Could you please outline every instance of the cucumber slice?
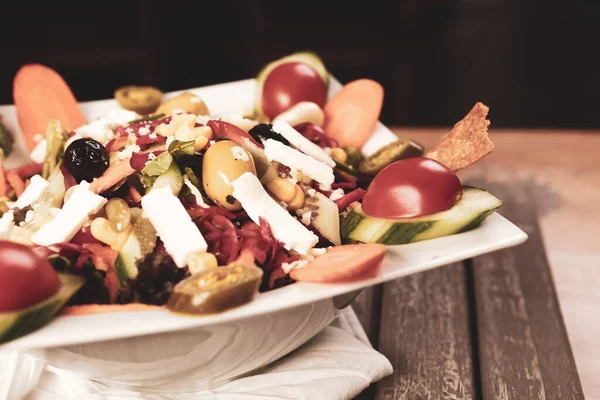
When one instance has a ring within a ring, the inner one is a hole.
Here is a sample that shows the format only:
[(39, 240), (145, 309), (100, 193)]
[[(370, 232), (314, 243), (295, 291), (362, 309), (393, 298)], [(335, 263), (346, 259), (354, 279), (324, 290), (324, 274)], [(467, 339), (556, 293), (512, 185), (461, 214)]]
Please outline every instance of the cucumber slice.
[(179, 168), (175, 162), (172, 162), (169, 168), (156, 179), (151, 188), (149, 192), (152, 190), (159, 189), (165, 187), (170, 187), (176, 197), (182, 189), (184, 183), (182, 174)]
[(138, 269), (135, 262), (142, 257), (140, 244), (135, 234), (132, 232), (125, 243), (118, 256), (115, 262), (115, 271), (122, 286), (127, 279), (134, 279), (138, 273)]
[(133, 225), (133, 229), (119, 254), (115, 263), (115, 270), (122, 286), (127, 279), (135, 279), (138, 274), (137, 261), (143, 258), (154, 250), (156, 243), (156, 231), (151, 222), (146, 218), (139, 216)]
[(342, 222), (341, 231), (342, 237), (348, 241), (353, 241), (367, 243), (383, 243), (389, 245), (405, 244), (455, 234), (476, 228), (482, 223), (484, 219), (502, 205), (502, 201), (485, 190), (467, 186), (463, 186), (463, 197), (451, 209), (424, 217), (404, 219), (382, 219), (365, 216), (360, 206), (355, 207)]
[(46, 300), (35, 305), (22, 310), (0, 313), (0, 344), (6, 342), (10, 341), (39, 329), (48, 322), (49, 322), (56, 313), (80, 288), (84, 284), (84, 279), (79, 276), (68, 274), (59, 274), (59, 278), (61, 282), (61, 287), (58, 293)]
[(340, 230), (340, 223), (338, 206), (335, 203), (320, 192), (316, 192), (314, 196), (310, 197), (308, 201), (315, 199), (317, 202), (310, 202), (311, 205), (315, 205), (319, 208), (316, 210), (317, 215), (312, 222), (312, 225), (322, 236), (336, 245), (341, 245)]

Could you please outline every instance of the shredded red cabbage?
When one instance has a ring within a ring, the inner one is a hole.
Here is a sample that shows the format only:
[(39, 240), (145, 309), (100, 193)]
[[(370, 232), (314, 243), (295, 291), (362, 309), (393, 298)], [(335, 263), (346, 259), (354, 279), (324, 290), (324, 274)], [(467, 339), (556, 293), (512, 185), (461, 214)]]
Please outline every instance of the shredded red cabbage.
[(17, 176), (23, 180), (25, 180), (37, 174), (42, 174), (43, 167), (43, 163), (37, 163), (33, 162), (33, 163), (28, 164), (9, 170), (5, 171), (8, 172), (14, 171), (17, 175)]
[(334, 139), (326, 135), (323, 129), (319, 126), (314, 124), (308, 123), (303, 123), (298, 125), (294, 126), (294, 130), (295, 129), (308, 139), (319, 146), (323, 148), (331, 148), (338, 147), (338, 142)]
[(64, 178), (65, 191), (66, 190), (67, 190), (76, 185), (77, 185), (76, 179), (74, 177), (70, 172), (65, 166), (61, 165), (60, 168), (62, 174)]
[(356, 182), (352, 181), (349, 181), (345, 182), (333, 183), (331, 186), (334, 190), (339, 188), (344, 189), (355, 189), (357, 186)]
[(361, 201), (364, 197), (366, 193), (365, 189), (358, 188), (347, 194), (343, 197), (339, 199), (334, 201), (337, 205), (339, 210), (342, 211), (346, 209), (350, 204), (356, 201)]
[(149, 160), (150, 154), (152, 154), (156, 157), (164, 152), (166, 150), (158, 150), (151, 152), (137, 152), (133, 153), (130, 162), (130, 166), (137, 171), (141, 171), (146, 165)]
[(119, 136), (115, 138), (110, 140), (105, 146), (108, 152), (113, 152), (121, 150), (122, 148), (126, 146), (128, 140), (128, 136)]
[(167, 139), (167, 137), (158, 134), (154, 134), (152, 137), (149, 133), (148, 135), (144, 135), (137, 138), (136, 140), (136, 144), (139, 145), (143, 146), (152, 144), (156, 144), (165, 143)]

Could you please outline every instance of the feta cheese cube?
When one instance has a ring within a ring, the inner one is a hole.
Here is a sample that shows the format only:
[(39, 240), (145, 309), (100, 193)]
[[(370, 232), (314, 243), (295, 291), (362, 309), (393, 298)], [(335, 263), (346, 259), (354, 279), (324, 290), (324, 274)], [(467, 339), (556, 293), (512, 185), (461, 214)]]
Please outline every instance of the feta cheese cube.
[(31, 160), (37, 163), (42, 163), (44, 162), (47, 149), (47, 143), (46, 139), (41, 139), (36, 145), (30, 154), (30, 156)]
[(207, 249), (207, 243), (198, 228), (191, 219), (184, 207), (176, 196), (174, 196), (170, 187), (161, 188), (153, 190), (142, 198), (141, 204), (146, 215), (153, 225), (164, 244), (167, 252), (171, 256), (178, 267), (182, 268), (186, 266), (191, 256), (198, 253), (204, 253)]
[(273, 123), (272, 130), (282, 135), (287, 140), (289, 141), (292, 146), (309, 156), (331, 167), (331, 168), (335, 167), (335, 161), (331, 158), (329, 154), (320, 147), (306, 138), (286, 122), (284, 121), (277, 120)]
[(329, 197), (329, 199), (334, 201), (342, 198), (345, 194), (343, 190), (344, 189), (339, 188), (332, 191)]
[(77, 232), (88, 220), (90, 215), (98, 212), (108, 200), (96, 194), (90, 190), (90, 184), (83, 180), (76, 188), (68, 200), (57, 215), (48, 223), (40, 228), (31, 238), (33, 243), (44, 246), (49, 246), (56, 243), (70, 241)]
[(249, 216), (255, 223), (260, 224), (260, 217), (264, 218), (269, 224), (273, 235), (276, 239), (282, 242), (287, 250), (294, 250), (301, 254), (306, 254), (318, 241), (318, 237), (304, 226), (283, 208), (267, 193), (257, 177), (249, 172), (247, 172), (231, 183), (234, 189), (233, 195), (240, 203)]
[(268, 138), (264, 144), (266, 157), (270, 161), (276, 161), (300, 172), (307, 177), (314, 180), (323, 185), (328, 186), (334, 182), (334, 176), (333, 169), (329, 166), (318, 160), (299, 151), (285, 145), (278, 141)]
[(78, 128), (74, 131), (81, 137), (89, 137), (103, 144), (104, 144), (113, 137), (113, 131), (117, 126), (125, 124), (133, 120), (140, 118), (140, 115), (132, 111), (119, 109), (114, 109), (109, 111), (108, 115), (107, 115)]
[(49, 186), (49, 182), (43, 178), (39, 175), (35, 175), (31, 177), (29, 185), (27, 186), (25, 190), (17, 200), (14, 205), (15, 207), (22, 208), (32, 204), (37, 201), (47, 187)]

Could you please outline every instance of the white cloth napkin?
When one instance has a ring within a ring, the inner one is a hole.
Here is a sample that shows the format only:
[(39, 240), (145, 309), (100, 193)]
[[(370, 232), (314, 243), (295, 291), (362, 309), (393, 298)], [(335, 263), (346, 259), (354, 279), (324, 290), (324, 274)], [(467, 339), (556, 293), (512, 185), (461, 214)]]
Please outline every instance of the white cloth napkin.
[(254, 375), (241, 378), (209, 391), (171, 395), (142, 393), (110, 388), (103, 384), (74, 377), (68, 372), (45, 367), (44, 359), (14, 351), (0, 353), (0, 400), (64, 400), (68, 399), (87, 400), (265, 400), (309, 399), (314, 400), (351, 399), (371, 384), (390, 374), (393, 368), (386, 358), (372, 348), (353, 310), (349, 307), (340, 312), (337, 319), (322, 332), (303, 346), (275, 363), (259, 371)]

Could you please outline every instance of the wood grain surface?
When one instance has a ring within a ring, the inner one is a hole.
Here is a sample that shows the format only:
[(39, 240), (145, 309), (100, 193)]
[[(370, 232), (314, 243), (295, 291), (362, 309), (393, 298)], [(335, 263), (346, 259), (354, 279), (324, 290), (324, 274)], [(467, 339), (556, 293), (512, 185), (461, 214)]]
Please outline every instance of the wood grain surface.
[[(600, 340), (600, 250), (597, 239), (600, 235), (600, 214), (596, 209), (600, 201), (600, 159), (595, 155), (600, 146), (600, 136), (582, 132), (515, 131), (491, 132), (496, 150), (478, 164), (459, 174), (463, 182), (477, 182), (496, 193), (508, 203), (500, 212), (513, 220), (521, 220), (521, 227), (531, 235), (526, 245), (477, 258), (464, 266), (458, 264), (387, 283), (381, 295), (381, 322), (378, 341), (372, 341), (392, 362), (396, 372), (358, 398), (399, 399), (475, 398), (492, 399), (579, 399), (600, 399)], [(447, 129), (397, 129), (399, 136), (413, 138), (430, 148)], [(357, 300), (363, 314), (370, 307), (377, 307), (376, 294), (364, 292)], [(361, 315), (372, 333), (373, 317)], [(455, 333), (463, 331), (461, 343)], [(433, 327), (442, 327), (445, 337)], [(553, 275), (558, 299), (554, 294)], [(567, 328), (562, 324), (561, 309)]]
[(382, 312), (379, 349), (391, 362), (394, 367), (394, 373), (377, 384), (376, 399), (432, 399), (465, 400), (474, 398), (472, 354), (465, 270), (461, 263), (448, 266), (413, 275), (384, 285), (382, 300)]
[(475, 297), (481, 382), (483, 397), (504, 400), (521, 398), (530, 399), (583, 399), (583, 393), (558, 303), (537, 220), (537, 207), (531, 186), (524, 184), (505, 185), (476, 181), (475, 185), (484, 186), (505, 201), (501, 213), (527, 231), (529, 238), (527, 242), (517, 247), (477, 257), (472, 260), (473, 286)]

